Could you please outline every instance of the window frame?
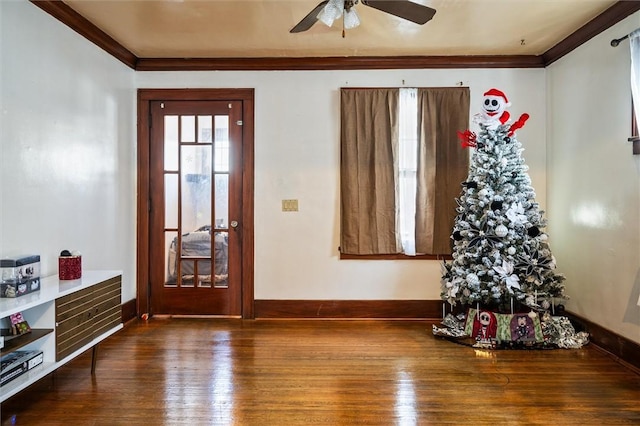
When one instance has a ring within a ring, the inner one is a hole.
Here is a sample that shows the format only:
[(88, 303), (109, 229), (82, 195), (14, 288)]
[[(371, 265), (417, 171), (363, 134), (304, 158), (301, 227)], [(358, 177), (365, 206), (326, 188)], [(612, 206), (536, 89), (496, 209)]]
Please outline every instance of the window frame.
[[(452, 253), (429, 254), (421, 253), (413, 255), (409, 255), (402, 252), (396, 253), (361, 254), (345, 253), (343, 252), (341, 247), (339, 247), (339, 259), (344, 260), (452, 260)], [(468, 127), (469, 121), (469, 114), (467, 110), (465, 115), (466, 127)], [(464, 89), (469, 97), (469, 87), (455, 87), (455, 89)], [(377, 88), (357, 88), (360, 90), (374, 90)], [(421, 89), (453, 89), (451, 88), (418, 88)], [(342, 241), (343, 236), (341, 227), (340, 234), (340, 240)], [(398, 225), (396, 223), (396, 232), (400, 232)], [(468, 109), (468, 98), (465, 107)], [(342, 200), (342, 186), (340, 192)], [(342, 89), (344, 90), (355, 89), (353, 88)], [(341, 114), (343, 107), (341, 102)], [(456, 139), (456, 146), (459, 146)], [(343, 214), (341, 206), (341, 216)], [(342, 227), (342, 217), (340, 221)], [(401, 89), (399, 88), (389, 88), (392, 89)], [(464, 130), (463, 128), (455, 130)], [(341, 163), (344, 160), (341, 157)], [(341, 164), (341, 171), (343, 166), (342, 164)], [(460, 182), (464, 182), (463, 178)]]
[(453, 258), (451, 254), (425, 254), (407, 255), (403, 253), (391, 254), (377, 254), (363, 255), (347, 254), (340, 252), (339, 258), (342, 260), (452, 260)]

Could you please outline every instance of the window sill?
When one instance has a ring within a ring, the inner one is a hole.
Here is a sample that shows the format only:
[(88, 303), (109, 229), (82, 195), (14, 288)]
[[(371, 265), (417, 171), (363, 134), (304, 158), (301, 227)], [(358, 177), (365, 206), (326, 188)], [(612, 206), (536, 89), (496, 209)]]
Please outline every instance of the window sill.
[(424, 254), (413, 256), (409, 256), (401, 253), (395, 254), (383, 254), (361, 255), (346, 254), (340, 253), (340, 260), (452, 260), (453, 258), (451, 254), (443, 255), (436, 255)]

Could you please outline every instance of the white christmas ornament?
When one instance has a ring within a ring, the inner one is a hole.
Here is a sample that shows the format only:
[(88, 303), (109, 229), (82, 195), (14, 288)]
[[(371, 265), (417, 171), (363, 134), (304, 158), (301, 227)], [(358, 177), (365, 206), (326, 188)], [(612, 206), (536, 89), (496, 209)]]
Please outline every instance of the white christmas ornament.
[(495, 232), (496, 236), (501, 237), (501, 238), (506, 236), (508, 233), (508, 228), (505, 226), (501, 224), (502, 225), (498, 225), (495, 229)]
[(471, 273), (467, 275), (466, 280), (469, 285), (469, 286), (476, 287), (479, 285), (480, 281), (477, 275), (472, 273)]

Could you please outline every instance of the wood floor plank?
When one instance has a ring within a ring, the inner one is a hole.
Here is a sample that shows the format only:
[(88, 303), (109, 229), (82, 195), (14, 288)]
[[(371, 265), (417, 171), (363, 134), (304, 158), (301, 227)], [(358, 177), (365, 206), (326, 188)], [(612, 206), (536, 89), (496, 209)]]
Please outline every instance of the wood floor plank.
[(136, 320), (101, 344), (95, 377), (90, 375), (90, 351), (2, 405), (2, 425), (191, 425), (484, 425), (640, 425), (640, 377), (589, 345), (579, 350), (478, 350), (433, 337), (429, 323), (417, 321), (327, 321), (154, 318), (146, 322)]

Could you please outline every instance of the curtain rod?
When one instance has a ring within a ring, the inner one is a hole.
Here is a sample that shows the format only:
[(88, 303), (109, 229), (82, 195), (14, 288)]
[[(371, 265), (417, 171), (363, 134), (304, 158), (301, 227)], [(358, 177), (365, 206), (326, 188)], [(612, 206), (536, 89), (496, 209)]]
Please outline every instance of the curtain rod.
[(618, 39), (613, 39), (610, 43), (612, 47), (617, 47), (623, 40), (628, 39), (629, 35), (638, 30), (635, 30), (630, 33)]
[(629, 35), (628, 34), (618, 39), (612, 39), (610, 43), (612, 47), (617, 47), (620, 43), (621, 42), (629, 37)]

